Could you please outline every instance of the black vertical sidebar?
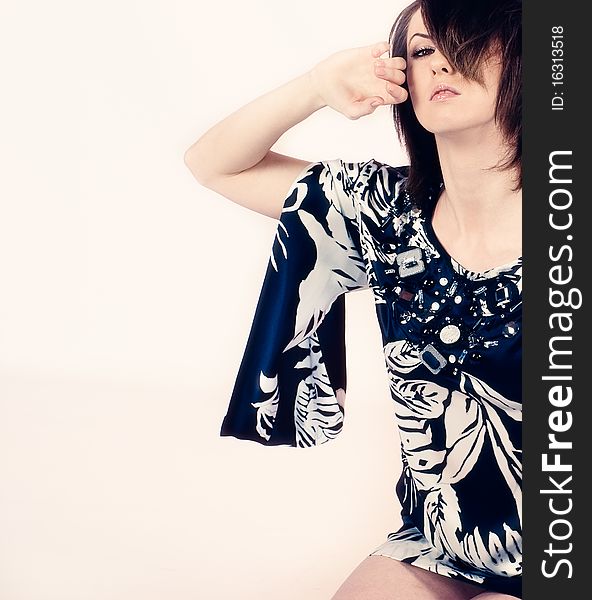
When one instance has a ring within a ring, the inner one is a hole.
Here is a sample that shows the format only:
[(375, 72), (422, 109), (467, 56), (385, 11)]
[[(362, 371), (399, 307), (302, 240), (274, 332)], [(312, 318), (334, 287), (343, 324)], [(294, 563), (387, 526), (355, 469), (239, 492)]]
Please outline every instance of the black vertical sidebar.
[(592, 346), (588, 342), (590, 334), (590, 243), (592, 239), (592, 220), (586, 207), (592, 200), (583, 184), (592, 177), (592, 154), (583, 147), (590, 134), (590, 109), (584, 86), (592, 80), (592, 53), (588, 50), (592, 36), (580, 2), (573, 0), (558, 2), (527, 0), (523, 4), (523, 408), (523, 464), (524, 468), (523, 505), (523, 596), (526, 600), (561, 599), (590, 595), (588, 579), (592, 577), (589, 524), (592, 500), (586, 497), (585, 489), (592, 477), (588, 456), (592, 456), (592, 426), (587, 375), (592, 378)]

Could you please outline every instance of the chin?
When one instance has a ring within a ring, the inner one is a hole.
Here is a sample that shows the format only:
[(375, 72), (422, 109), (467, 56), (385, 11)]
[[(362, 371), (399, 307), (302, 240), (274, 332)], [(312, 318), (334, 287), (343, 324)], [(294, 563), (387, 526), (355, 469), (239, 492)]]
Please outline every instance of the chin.
[(448, 135), (461, 132), (467, 128), (466, 122), (460, 123), (454, 123), (448, 118), (444, 124), (440, 118), (438, 123), (429, 122), (425, 122), (419, 121), (423, 128), (429, 132), (435, 135)]
[(473, 129), (483, 133), (489, 129), (492, 125), (493, 121), (467, 119), (467, 115), (463, 115), (458, 111), (454, 111), (454, 115), (449, 113), (444, 116), (440, 116), (436, 119), (432, 118), (426, 119), (422, 119), (418, 118), (419, 123), (429, 132), (435, 135), (447, 136), (449, 135), (460, 134)]

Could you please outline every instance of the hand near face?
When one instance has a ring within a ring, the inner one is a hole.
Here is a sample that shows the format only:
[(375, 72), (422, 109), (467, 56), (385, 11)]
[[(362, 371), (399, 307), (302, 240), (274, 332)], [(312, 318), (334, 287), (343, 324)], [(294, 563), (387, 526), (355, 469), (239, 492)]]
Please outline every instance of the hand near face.
[(389, 56), (381, 58), (384, 54), (389, 52), (390, 47), (388, 42), (382, 42), (373, 46), (372, 55), (376, 58), (374, 62), (374, 72), (377, 77), (385, 82), (385, 88), (388, 95), (388, 104), (396, 104), (404, 102), (408, 97), (408, 91), (400, 86), (406, 81), (405, 69), (407, 65), (404, 57), (391, 57)]
[(340, 51), (331, 55), (316, 65), (310, 72), (311, 79), (316, 91), (326, 105), (354, 120), (374, 112), (377, 106), (403, 103), (408, 97), (407, 91), (401, 87), (405, 80), (406, 61), (401, 57), (379, 58), (390, 49), (388, 42), (380, 42), (372, 45)]

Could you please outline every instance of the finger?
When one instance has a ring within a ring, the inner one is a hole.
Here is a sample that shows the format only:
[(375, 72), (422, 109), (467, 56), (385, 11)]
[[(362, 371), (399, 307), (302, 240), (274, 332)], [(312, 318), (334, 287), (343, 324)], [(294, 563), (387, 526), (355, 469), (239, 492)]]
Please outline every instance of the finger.
[(382, 41), (372, 46), (372, 55), (375, 59), (376, 58), (380, 56), (390, 49), (390, 44), (386, 41)]
[(401, 103), (407, 100), (408, 96), (408, 91), (404, 88), (400, 86), (396, 85), (387, 84), (386, 89), (390, 99), (388, 103), (392, 104), (396, 104)]
[(395, 57), (393, 58), (383, 59), (377, 58), (374, 63), (375, 70), (395, 70), (404, 71), (406, 68), (406, 62), (404, 58), (400, 57)]
[(399, 56), (394, 57), (387, 57), (383, 59), (378, 59), (382, 61), (387, 68), (395, 68), (401, 70), (405, 70), (407, 66), (406, 61), (403, 57)]
[(399, 69), (389, 68), (382, 66), (381, 67), (375, 66), (375, 72), (376, 76), (380, 78), (395, 84), (400, 85), (404, 83), (406, 79), (405, 73)]

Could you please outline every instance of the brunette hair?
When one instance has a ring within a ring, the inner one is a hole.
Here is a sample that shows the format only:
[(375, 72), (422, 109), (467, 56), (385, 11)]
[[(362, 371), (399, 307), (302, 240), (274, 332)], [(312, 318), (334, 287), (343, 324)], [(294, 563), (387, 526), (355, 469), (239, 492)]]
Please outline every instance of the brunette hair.
[[(467, 78), (483, 84), (482, 70), (483, 64), (490, 56), (498, 54), (502, 62), (502, 69), (495, 109), (495, 117), (509, 149), (503, 160), (493, 168), (502, 169), (517, 169), (515, 192), (522, 187), (521, 137), (522, 133), (522, 102), (521, 89), (522, 79), (521, 0), (415, 0), (399, 14), (389, 33), (390, 57), (401, 56), (407, 60), (407, 35), (410, 20), (416, 11), (420, 10), (428, 33), (432, 40), (454, 69)], [(434, 135), (423, 127), (418, 121), (409, 96), (406, 102), (392, 105), (394, 123), (399, 140), (405, 147), (409, 156), (409, 171), (406, 188), (417, 204), (425, 206), (429, 195), (438, 190), (442, 181), (442, 175)], [(401, 85), (408, 91), (407, 80)]]

